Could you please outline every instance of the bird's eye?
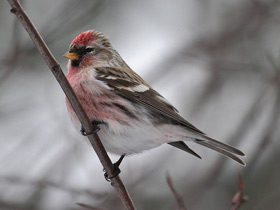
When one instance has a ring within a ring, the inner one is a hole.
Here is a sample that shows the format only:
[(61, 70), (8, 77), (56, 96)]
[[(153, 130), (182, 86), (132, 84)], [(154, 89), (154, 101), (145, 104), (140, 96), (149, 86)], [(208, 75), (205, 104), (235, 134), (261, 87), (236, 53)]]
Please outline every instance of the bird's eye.
[(87, 47), (85, 50), (86, 53), (89, 53), (94, 51), (94, 48), (92, 47)]

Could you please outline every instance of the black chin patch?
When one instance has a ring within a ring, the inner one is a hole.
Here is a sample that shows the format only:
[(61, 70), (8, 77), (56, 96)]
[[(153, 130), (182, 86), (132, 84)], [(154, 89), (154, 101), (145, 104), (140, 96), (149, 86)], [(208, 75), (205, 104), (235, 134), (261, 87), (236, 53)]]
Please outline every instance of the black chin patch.
[(79, 66), (79, 65), (81, 61), (81, 59), (76, 59), (78, 60), (72, 60), (71, 63), (72, 66)]

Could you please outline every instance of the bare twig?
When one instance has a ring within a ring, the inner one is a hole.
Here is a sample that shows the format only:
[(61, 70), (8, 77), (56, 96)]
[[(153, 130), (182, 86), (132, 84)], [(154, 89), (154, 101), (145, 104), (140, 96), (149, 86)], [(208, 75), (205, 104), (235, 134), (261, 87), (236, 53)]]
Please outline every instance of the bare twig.
[(233, 196), (231, 205), (229, 209), (230, 210), (236, 210), (244, 203), (249, 199), (248, 196), (244, 195), (243, 196), (244, 182), (242, 175), (239, 175), (239, 191)]
[(78, 203), (76, 204), (86, 209), (95, 210), (105, 210), (107, 209), (97, 207), (89, 206), (91, 205), (80, 203)]
[(177, 192), (173, 184), (173, 182), (169, 174), (167, 172), (166, 177), (166, 181), (168, 185), (176, 200), (179, 208), (179, 210), (187, 210), (187, 209), (182, 198)]
[[(78, 100), (74, 92), (62, 71), (60, 66), (48, 48), (46, 44), (27, 15), (24, 11), (20, 4), (17, 0), (7, 0), (11, 6), (11, 12), (16, 15), (19, 20), (29, 35), (45, 61), (63, 90), (68, 99), (72, 106), (84, 129), (89, 134), (94, 128), (89, 119)], [(109, 177), (112, 177), (114, 173), (114, 169), (113, 165), (102, 144), (97, 134), (87, 136), (90, 142), (101, 162)], [(129, 195), (119, 176), (117, 176), (111, 179), (111, 185), (114, 187), (124, 206), (128, 210), (134, 210), (135, 208)]]

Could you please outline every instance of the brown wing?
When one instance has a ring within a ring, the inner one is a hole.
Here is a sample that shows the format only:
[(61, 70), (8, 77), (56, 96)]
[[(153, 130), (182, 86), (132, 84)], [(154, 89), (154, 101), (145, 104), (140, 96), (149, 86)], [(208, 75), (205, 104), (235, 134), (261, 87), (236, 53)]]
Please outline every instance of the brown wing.
[[(157, 92), (150, 87), (143, 79), (134, 72), (130, 70), (124, 74), (120, 69), (114, 68), (97, 68), (96, 71), (97, 72), (96, 79), (105, 82), (109, 87), (113, 88), (116, 93), (127, 99), (146, 106), (146, 108), (156, 112), (167, 118), (171, 119), (175, 122), (184, 126), (188, 129), (196, 133), (201, 135), (202, 139), (195, 139), (195, 142), (218, 152), (234, 160), (243, 165), (246, 164), (239, 158), (235, 155), (245, 156), (243, 152), (231, 146), (218, 141), (209, 137), (201, 131), (194, 126), (188, 122), (178, 114), (176, 109), (168, 102)], [(168, 143), (173, 146), (183, 150), (198, 157), (200, 157), (183, 142), (177, 142)], [(132, 76), (131, 74), (136, 74)]]
[[(133, 78), (129, 77), (129, 74), (125, 74), (125, 76), (121, 75), (120, 69), (115, 68), (97, 68), (96, 70), (97, 72), (96, 79), (103, 81), (110, 87), (113, 88), (116, 93), (132, 101), (145, 105), (149, 109), (156, 112), (161, 114), (175, 121), (180, 124), (185, 126), (191, 130), (200, 134), (204, 134), (204, 133), (188, 122), (182, 117), (178, 114), (176, 109), (169, 103), (157, 92), (151, 88), (148, 84), (144, 82), (140, 76), (134, 77)], [(147, 90), (143, 91), (137, 91), (137, 87), (139, 87), (139, 85), (143, 85), (147, 87)]]

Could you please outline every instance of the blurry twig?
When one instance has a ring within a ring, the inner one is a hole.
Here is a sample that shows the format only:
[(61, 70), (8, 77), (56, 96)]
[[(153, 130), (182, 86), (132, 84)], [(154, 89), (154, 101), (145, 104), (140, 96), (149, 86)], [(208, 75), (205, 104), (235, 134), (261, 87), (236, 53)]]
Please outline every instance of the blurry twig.
[(256, 148), (251, 156), (252, 161), (251, 166), (252, 167), (256, 164), (263, 155), (263, 151), (265, 151), (271, 143), (273, 139), (273, 132), (277, 130), (278, 128), (279, 116), (280, 96), (280, 85), (279, 87), (280, 79), (280, 65), (276, 63), (274, 59), (270, 56), (268, 56), (268, 59), (271, 64), (273, 68), (273, 74), (269, 77), (268, 81), (269, 85), (273, 88), (274, 95), (275, 95), (273, 104), (272, 105), (270, 115), (268, 118), (268, 122), (266, 123), (266, 127), (260, 138), (261, 139), (261, 143)]
[[(78, 30), (90, 22), (95, 19), (98, 14), (103, 11), (105, 4), (106, 6), (106, 1), (98, 0), (90, 0), (82, 1), (70, 0), (66, 0), (67, 3), (62, 4), (58, 7), (53, 9), (53, 15), (47, 17), (46, 21), (40, 25), (40, 34), (44, 35), (44, 39), (48, 44), (49, 46), (54, 45), (57, 40), (57, 37), (65, 36), (65, 34), (71, 34), (73, 31), (73, 29)], [(25, 50), (25, 54), (32, 54), (36, 49), (29, 43), (24, 43), (20, 48)], [(78, 11), (83, 11), (83, 13), (76, 13), (74, 16), (72, 12), (73, 10)], [(62, 24), (65, 27), (61, 27)]]
[[(94, 128), (88, 117), (83, 109), (76, 96), (73, 90), (62, 71), (60, 66), (48, 48), (46, 44), (27, 15), (24, 11), (20, 4), (17, 0), (7, 0), (12, 7), (11, 12), (16, 15), (19, 20), (27, 32), (52, 72), (63, 90), (72, 106), (82, 125), (84, 129), (89, 134)], [(89, 140), (100, 160), (109, 177), (113, 177), (114, 173), (114, 167), (97, 134), (87, 136)], [(111, 179), (111, 184), (115, 189), (122, 202), (126, 210), (134, 210), (135, 208), (129, 195), (119, 176), (117, 176)]]
[[(17, 66), (15, 64), (17, 63), (19, 55), (20, 41), (20, 37), (21, 37), (19, 29), (19, 23), (16, 19), (15, 21), (14, 19), (12, 36), (9, 50), (6, 54), (5, 59), (4, 57), (3, 63), (8, 67), (2, 75), (1, 73), (0, 81), (0, 85), (3, 85), (4, 81), (5, 81), (18, 69), (14, 68)], [(24, 2), (25, 1), (22, 1), (22, 5)]]
[(91, 205), (80, 203), (78, 203), (76, 204), (87, 209), (94, 210), (105, 210), (107, 209), (97, 207), (89, 206)]
[(185, 206), (184, 202), (182, 198), (177, 192), (173, 184), (173, 182), (169, 174), (167, 173), (166, 177), (166, 181), (175, 198), (177, 202), (179, 209), (180, 210), (187, 210), (187, 208)]
[(248, 200), (248, 196), (247, 195), (243, 195), (244, 183), (244, 181), (242, 175), (239, 175), (239, 190), (233, 197), (231, 205), (229, 209), (230, 210), (236, 210), (244, 203)]
[[(247, 112), (243, 117), (241, 121), (235, 129), (235, 131), (229, 139), (228, 143), (231, 144), (236, 144), (241, 143), (242, 139), (248, 131), (249, 130), (251, 125), (254, 121), (254, 116), (255, 118), (256, 113), (260, 113), (263, 109), (264, 106), (263, 106), (262, 102), (265, 96), (269, 89), (269, 85), (264, 85), (259, 91), (257, 96), (256, 96)], [(226, 166), (227, 160), (220, 156), (216, 162), (205, 176), (205, 179), (196, 185), (191, 190), (192, 194), (194, 197), (194, 199), (199, 199), (198, 195), (202, 196), (202, 194), (205, 188), (208, 187), (208, 188), (215, 183), (219, 177)], [(246, 167), (250, 167), (250, 164), (249, 166)]]

